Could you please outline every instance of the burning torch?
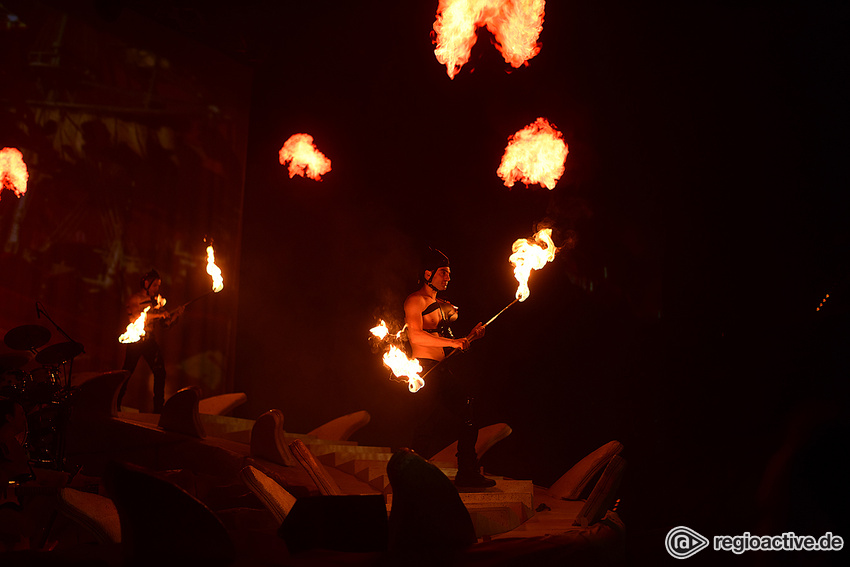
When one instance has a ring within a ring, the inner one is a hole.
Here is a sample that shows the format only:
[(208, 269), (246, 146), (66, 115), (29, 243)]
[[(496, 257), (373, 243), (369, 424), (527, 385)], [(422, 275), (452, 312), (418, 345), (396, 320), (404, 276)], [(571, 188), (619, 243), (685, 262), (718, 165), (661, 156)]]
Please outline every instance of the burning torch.
[[(528, 279), (532, 270), (539, 270), (548, 263), (553, 261), (557, 250), (551, 238), (552, 228), (546, 228), (537, 232), (530, 240), (522, 238), (515, 241), (512, 246), (512, 253), (509, 258), (510, 263), (514, 266), (514, 275), (519, 284), (516, 293), (515, 299), (488, 320), (483, 326), (486, 327), (494, 322), (499, 316), (516, 303), (525, 301), (530, 295), (530, 290), (528, 286)], [(421, 376), (422, 380), (441, 363), (462, 349), (453, 349), (444, 359), (440, 361)]]
[[(211, 294), (220, 292), (224, 286), (221, 269), (215, 263), (215, 258), (212, 240), (210, 240), (206, 249), (207, 259), (206, 271), (210, 275), (212, 282), (212, 288), (207, 292), (190, 300), (173, 310), (163, 314), (157, 314), (156, 317), (169, 317), (173, 314), (183, 310), (189, 305)], [(159, 308), (164, 307), (166, 303), (166, 299), (159, 295), (143, 303), (151, 303), (142, 312), (137, 319), (129, 324), (124, 333), (119, 336), (119, 342), (124, 343), (134, 343), (139, 341), (146, 333), (144, 326), (148, 316), (148, 311), (153, 307)]]

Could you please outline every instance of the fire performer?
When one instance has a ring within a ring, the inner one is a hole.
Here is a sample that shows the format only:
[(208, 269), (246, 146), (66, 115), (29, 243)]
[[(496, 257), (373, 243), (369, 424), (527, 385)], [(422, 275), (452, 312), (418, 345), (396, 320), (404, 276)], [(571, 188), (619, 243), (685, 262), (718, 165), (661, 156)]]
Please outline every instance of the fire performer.
[(164, 395), (166, 375), (165, 365), (157, 338), (163, 328), (167, 328), (174, 324), (182, 314), (185, 306), (180, 307), (172, 312), (166, 311), (159, 301), (159, 293), (162, 281), (157, 270), (151, 270), (141, 278), (140, 283), (142, 289), (130, 297), (126, 305), (128, 318), (131, 323), (137, 320), (145, 309), (149, 307), (145, 321), (145, 333), (139, 341), (127, 344), (123, 369), (128, 371), (130, 375), (121, 388), (117, 402), (119, 410), (131, 376), (141, 358), (145, 359), (154, 376), (153, 393), (153, 413), (160, 413), (164, 404)]
[(494, 486), (496, 482), (480, 474), (478, 460), (475, 450), (477, 438), (477, 429), (472, 416), (472, 398), (466, 395), (457, 378), (453, 375), (447, 364), (439, 364), (454, 349), (467, 350), (472, 341), (484, 336), (484, 326), (480, 321), (467, 337), (455, 339), (449, 325), (458, 318), (457, 308), (447, 301), (437, 297), (438, 293), (446, 289), (451, 279), (451, 272), (448, 258), (438, 250), (430, 248), (423, 266), (421, 287), (406, 298), (404, 306), (408, 337), (414, 358), (418, 359), (428, 379), (422, 391), (416, 394), (426, 405), (426, 419), (416, 428), (412, 448), (428, 459), (441, 447), (434, 445), (441, 442), (438, 434), (444, 430), (458, 441), (456, 486), (463, 488), (484, 488)]

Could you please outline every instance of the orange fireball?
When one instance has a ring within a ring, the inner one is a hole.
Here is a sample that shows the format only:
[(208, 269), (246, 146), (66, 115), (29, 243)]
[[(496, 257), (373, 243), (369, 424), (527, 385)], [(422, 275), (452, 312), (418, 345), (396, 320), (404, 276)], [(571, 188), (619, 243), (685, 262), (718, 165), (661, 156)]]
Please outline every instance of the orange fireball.
[(527, 185), (537, 184), (552, 190), (565, 170), (565, 161), (568, 154), (568, 148), (561, 135), (545, 118), (540, 117), (532, 124), (517, 132), (510, 138), (497, 173), (507, 187), (512, 187), (517, 180)]
[(469, 59), (471, 51), (477, 39), (477, 28), (484, 26), (494, 35), (497, 47), (507, 63), (517, 68), (525, 64), (540, 51), (538, 40), (542, 28), (545, 0), (440, 0), (435, 22), (433, 26), (436, 46), (435, 54), (439, 62), (445, 65), (451, 80)]
[(15, 148), (4, 147), (0, 152), (0, 197), (2, 197), (2, 190), (7, 189), (13, 191), (17, 197), (24, 195), (27, 189), (28, 171), (21, 152)]
[(279, 151), (279, 160), (282, 166), (288, 164), (288, 171), (291, 179), (295, 174), (321, 182), (321, 176), (331, 171), (331, 161), (317, 149), (313, 142), (313, 137), (308, 134), (299, 133), (290, 137)]

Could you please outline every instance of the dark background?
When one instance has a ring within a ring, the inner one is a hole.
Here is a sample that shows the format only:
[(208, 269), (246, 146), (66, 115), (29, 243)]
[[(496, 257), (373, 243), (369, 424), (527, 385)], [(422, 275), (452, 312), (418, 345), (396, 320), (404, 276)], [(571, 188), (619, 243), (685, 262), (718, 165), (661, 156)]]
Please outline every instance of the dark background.
[[(839, 2), (705, 2), (549, 2), (540, 39), (543, 49), (524, 69), (509, 68), (482, 29), (471, 58), (452, 81), (434, 57), (430, 36), (437, 2), (246, 2), (215, 8), (201, 2), (93, 2), (74, 15), (129, 44), (146, 45), (157, 37), (156, 49), (201, 76), (213, 105), (224, 99), (247, 112), (247, 138), (230, 137), (230, 151), (245, 163), (241, 209), (214, 201), (237, 218), (239, 269), (224, 270), (226, 285), (238, 291), (238, 308), (228, 320), (227, 385), (249, 395), (238, 415), (252, 418), (273, 407), (283, 410), (289, 431), (305, 432), (341, 414), (366, 408), (373, 419), (356, 440), (396, 448), (408, 443), (415, 398), (389, 377), (367, 338), (379, 317), (400, 328), (403, 298), (416, 287), (419, 252), (429, 243), (451, 257), (453, 281), (445, 296), (462, 309), (456, 330), (464, 332), (511, 302), (516, 286), (507, 260), (512, 242), (547, 222), (562, 249), (554, 263), (531, 276), (531, 298), (509, 309), (457, 363), (459, 372), (487, 384), (477, 399), (479, 423), (507, 422), (515, 431), (483, 459), (486, 471), (549, 485), (581, 457), (612, 438), (624, 442), (628, 467), (620, 510), (630, 530), (634, 553), (665, 556), (661, 542), (670, 526), (687, 525), (706, 535), (750, 532), (849, 533), (837, 512), (847, 499), (829, 449), (846, 441), (846, 230), (843, 194), (847, 186), (847, 6)], [(509, 136), (542, 115), (555, 124), (570, 147), (565, 173), (552, 192), (535, 186), (506, 188), (495, 173)], [(276, 153), (289, 135), (308, 132), (333, 166), (321, 182), (288, 176)], [(193, 65), (186, 46), (201, 46), (213, 54)], [(234, 92), (250, 92), (250, 104), (240, 105)], [(216, 75), (227, 64), (242, 70)]]

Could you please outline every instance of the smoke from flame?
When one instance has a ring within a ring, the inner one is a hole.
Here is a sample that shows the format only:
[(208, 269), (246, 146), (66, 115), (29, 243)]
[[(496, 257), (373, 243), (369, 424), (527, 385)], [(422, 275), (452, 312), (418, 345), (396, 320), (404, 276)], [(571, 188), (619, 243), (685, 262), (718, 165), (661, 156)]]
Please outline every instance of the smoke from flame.
[(331, 171), (331, 161), (314, 146), (312, 136), (301, 132), (290, 137), (279, 151), (279, 159), (282, 166), (288, 164), (288, 171), (291, 179), (295, 174), (321, 182), (321, 176)]
[(211, 244), (206, 248), (207, 256), (207, 265), (206, 270), (212, 279), (212, 290), (216, 293), (220, 292), (224, 287), (221, 269), (215, 264), (215, 259), (213, 246)]
[(540, 46), (537, 41), (542, 28), (545, 0), (440, 0), (434, 25), (436, 50), (435, 54), (439, 62), (445, 65), (451, 80), (468, 60), (477, 38), (476, 34), (477, 28), (484, 26), (494, 35), (497, 47), (507, 63), (517, 69), (540, 52)]
[[(529, 297), (530, 291), (527, 283), (532, 269), (540, 269), (547, 263), (553, 260), (557, 250), (551, 238), (552, 228), (539, 230), (533, 237), (534, 242), (524, 239), (519, 239), (514, 242), (512, 247), (513, 253), (508, 259), (514, 266), (514, 274), (519, 284), (515, 297), (521, 302)], [(545, 249), (540, 246), (538, 242), (546, 245)]]
[(563, 141), (561, 133), (557, 130), (544, 118), (540, 117), (533, 123), (511, 136), (497, 173), (507, 187), (512, 187), (517, 180), (527, 185), (536, 183), (551, 190), (565, 171), (565, 162), (568, 152), (567, 144)]
[(2, 197), (2, 190), (7, 189), (13, 191), (18, 198), (26, 193), (28, 176), (28, 171), (21, 152), (15, 148), (4, 147), (0, 152), (0, 197)]

